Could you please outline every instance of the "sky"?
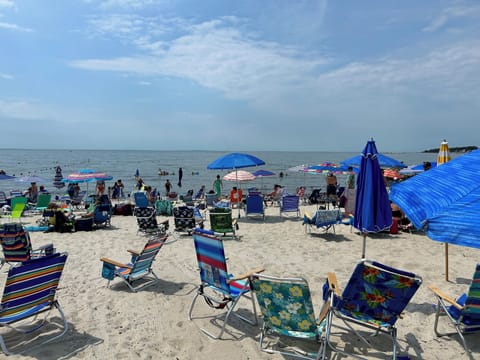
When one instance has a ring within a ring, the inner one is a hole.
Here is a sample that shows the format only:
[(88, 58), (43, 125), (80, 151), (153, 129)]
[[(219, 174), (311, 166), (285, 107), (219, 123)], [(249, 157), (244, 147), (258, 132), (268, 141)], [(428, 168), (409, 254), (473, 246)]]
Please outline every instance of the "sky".
[(480, 123), (480, 5), (479, 1), (405, 0), (401, 1), (379, 0), (304, 1), (300, 0), (177, 0), (0, 0), (0, 94), (1, 148), (176, 150), (263, 151), (360, 151), (371, 137), (381, 152), (414, 152), (437, 147), (444, 138), (453, 146), (479, 145)]

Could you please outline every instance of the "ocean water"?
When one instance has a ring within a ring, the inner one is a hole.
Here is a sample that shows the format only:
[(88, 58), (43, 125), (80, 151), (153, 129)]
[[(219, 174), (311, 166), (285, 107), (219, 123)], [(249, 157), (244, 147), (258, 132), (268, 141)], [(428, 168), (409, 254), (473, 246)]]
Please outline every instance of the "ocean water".
[[(121, 179), (125, 185), (125, 191), (130, 192), (134, 189), (135, 181), (134, 176), (137, 169), (145, 183), (157, 188), (163, 195), (165, 182), (168, 178), (173, 185), (173, 190), (181, 194), (192, 188), (195, 192), (204, 184), (207, 190), (211, 189), (216, 174), (225, 175), (228, 171), (207, 170), (207, 165), (226, 153), (215, 151), (151, 151), (117, 150), (47, 150), (3, 149), (0, 153), (0, 168), (10, 175), (18, 177), (33, 175), (45, 178), (44, 186), (53, 194), (63, 194), (67, 188), (57, 189), (53, 186), (56, 165), (60, 166), (64, 176), (82, 169), (91, 169), (104, 172), (114, 177), (111, 182), (107, 182), (107, 186), (111, 186), (115, 180)], [(289, 192), (294, 192), (295, 188), (301, 185), (310, 188), (325, 188), (324, 175), (288, 171), (288, 168), (303, 164), (314, 165), (328, 161), (337, 163), (359, 153), (323, 152), (249, 152), (265, 161), (266, 165), (256, 168), (243, 169), (252, 172), (260, 168), (274, 172), (276, 176), (260, 178), (247, 183), (241, 184), (242, 188), (256, 187), (266, 190), (272, 189), (274, 184), (285, 186)], [(388, 153), (384, 154), (410, 165), (422, 163), (424, 161), (435, 161), (436, 153)], [(12, 180), (0, 180), (0, 190), (7, 192), (11, 190), (26, 190), (30, 183), (23, 183)], [(179, 166), (183, 169), (182, 188), (177, 187)], [(223, 181), (224, 191), (226, 194), (236, 183)], [(94, 190), (94, 184), (80, 184), (82, 189)], [(169, 176), (158, 176), (158, 168), (170, 172)], [(344, 184), (344, 175), (338, 175), (339, 184)], [(284, 177), (278, 176), (283, 171)]]

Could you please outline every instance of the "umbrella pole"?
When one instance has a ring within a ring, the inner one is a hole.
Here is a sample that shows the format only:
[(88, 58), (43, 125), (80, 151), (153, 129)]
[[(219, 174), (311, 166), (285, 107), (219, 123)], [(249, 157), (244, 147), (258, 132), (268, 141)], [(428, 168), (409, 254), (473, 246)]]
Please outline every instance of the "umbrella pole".
[(449, 270), (448, 247), (448, 243), (445, 243), (445, 280), (448, 281), (449, 281)]
[(366, 245), (366, 235), (364, 232), (363, 237), (362, 252), (362, 259), (365, 259)]

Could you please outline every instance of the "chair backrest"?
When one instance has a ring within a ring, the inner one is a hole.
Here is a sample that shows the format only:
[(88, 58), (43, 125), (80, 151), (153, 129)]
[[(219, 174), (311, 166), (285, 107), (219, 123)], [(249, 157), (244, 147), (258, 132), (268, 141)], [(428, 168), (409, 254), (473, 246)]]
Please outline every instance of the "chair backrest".
[(480, 263), (478, 263), (474, 272), (471, 284), (467, 293), (467, 297), (465, 303), (465, 308), (463, 311), (464, 321), (467, 316), (469, 320), (480, 320)]
[(56, 291), (68, 254), (55, 253), (51, 255), (37, 258), (31, 260), (10, 268), (4, 290), (0, 308), (0, 316), (14, 318), (17, 316), (20, 318), (25, 318), (34, 314), (29, 315), (28, 310), (32, 309), (38, 306), (52, 304), (54, 300)]
[[(263, 316), (263, 320), (268, 327), (283, 335), (291, 335), (296, 332), (304, 334), (310, 332), (310, 337), (314, 337), (316, 333), (316, 321), (309, 287), (307, 281), (302, 278), (280, 278), (259, 274), (254, 274), (251, 279), (252, 286)], [(286, 312), (289, 316), (283, 316)], [(298, 334), (299, 338), (302, 335)]]
[(209, 206), (213, 206), (214, 202), (217, 201), (218, 198), (216, 194), (211, 194), (207, 193), (205, 196), (206, 201), (206, 205)]
[(139, 255), (132, 258), (132, 262), (133, 266), (129, 274), (129, 276), (133, 277), (137, 274), (143, 273), (149, 270), (156, 256), (161, 248), (165, 242), (163, 239), (159, 240), (160, 239), (156, 239), (146, 243), (145, 247)]
[(262, 196), (258, 194), (251, 194), (251, 193), (247, 196), (246, 201), (246, 213), (249, 214), (263, 214), (264, 210), (264, 205)]
[(242, 201), (243, 193), (242, 189), (238, 189), (236, 190), (232, 190), (230, 193), (230, 202), (233, 203), (238, 203)]
[(173, 211), (175, 228), (180, 229), (191, 229), (195, 228), (195, 224), (194, 209), (193, 207), (185, 206), (179, 206), (174, 208), (173, 207)]
[(211, 229), (216, 232), (232, 232), (233, 227), (232, 224), (233, 221), (231, 209), (227, 208), (215, 208), (209, 212), (209, 214)]
[(222, 240), (212, 235), (206, 234), (202, 232), (196, 231), (193, 234), (195, 248), (198, 264), (200, 271), (200, 276), (202, 283), (215, 287), (222, 290), (227, 293), (230, 293), (230, 287), (227, 282), (228, 278), (228, 273), (223, 244)]
[(32, 248), (29, 234), (21, 224), (17, 223), (2, 224), (0, 230), (0, 240), (4, 255), (5, 262), (22, 262), (30, 260)]
[(157, 215), (161, 215), (170, 216), (173, 214), (173, 205), (171, 201), (167, 200), (157, 200), (155, 204), (156, 211)]
[(205, 194), (204, 191), (205, 193), (205, 188), (203, 185), (198, 191), (194, 198), (196, 200), (203, 199)]
[(42, 210), (46, 208), (49, 204), (51, 200), (51, 194), (44, 193), (40, 193), (37, 198), (36, 210), (37, 209)]
[(18, 202), (11, 206), (11, 216), (10, 214), (11, 219), (20, 219), (22, 214), (26, 207), (26, 203), (20, 202)]
[(287, 195), (282, 198), (281, 208), (281, 212), (296, 211), (298, 211), (299, 207), (299, 197), (296, 195)]
[(387, 323), (393, 325), (401, 314), (419, 287), (422, 281), (419, 277), (412, 273), (407, 272), (389, 267), (376, 262), (364, 260), (357, 265), (349, 280), (347, 285), (342, 293), (342, 298), (339, 303), (342, 308), (346, 308), (355, 313), (365, 314), (376, 321)]
[(16, 206), (14, 205), (21, 204), (26, 205), (28, 200), (26, 197), (22, 196), (19, 196), (11, 198), (11, 209), (14, 210), (12, 209)]
[(134, 193), (134, 197), (135, 205), (140, 208), (145, 208), (149, 206), (149, 202), (147, 197), (145, 193), (141, 191)]
[(7, 204), (7, 197), (4, 191), (0, 191), (0, 205), (4, 205)]
[(317, 210), (314, 216), (315, 224), (318, 227), (326, 226), (340, 223), (342, 219), (342, 214), (340, 210), (338, 209), (334, 209), (332, 210)]
[(101, 224), (108, 221), (111, 217), (112, 211), (112, 206), (108, 204), (100, 204), (95, 206), (94, 211), (94, 223), (97, 224)]
[(133, 211), (135, 217), (136, 217), (138, 225), (141, 230), (158, 229), (158, 223), (156, 217), (156, 212), (155, 208), (151, 207), (135, 207)]

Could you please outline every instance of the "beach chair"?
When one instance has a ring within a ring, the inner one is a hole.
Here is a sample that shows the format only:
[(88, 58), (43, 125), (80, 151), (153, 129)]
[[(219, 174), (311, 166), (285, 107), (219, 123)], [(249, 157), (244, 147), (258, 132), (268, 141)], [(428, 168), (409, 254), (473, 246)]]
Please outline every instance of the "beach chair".
[(260, 194), (252, 194), (254, 193), (247, 195), (245, 212), (247, 217), (250, 216), (259, 216), (263, 219), (265, 219), (265, 214), (263, 198)]
[[(9, 215), (10, 221), (15, 221), (15, 220), (21, 223), (21, 218), (24, 211), (26, 207), (26, 200), (25, 202), (21, 201), (23, 202), (14, 202), (11, 206), (11, 210)], [(23, 198), (18, 198), (21, 199)]]
[(67, 204), (71, 205), (72, 207), (79, 208), (82, 203), (83, 202), (87, 192), (85, 191), (87, 190), (80, 190), (77, 195), (71, 196), (67, 199), (66, 200)]
[(55, 250), (52, 244), (48, 244), (36, 249), (32, 249), (30, 237), (28, 231), (26, 231), (23, 225), (18, 223), (8, 223), (0, 225), (0, 241), (2, 248), (4, 257), (0, 261), (0, 268), (6, 263), (13, 264), (30, 260), (30, 259), (53, 254)]
[(285, 213), (295, 213), (298, 218), (300, 216), (299, 203), (299, 197), (296, 195), (285, 195), (287, 196), (283, 196), (280, 205), (280, 216), (281, 216)]
[(136, 206), (140, 208), (145, 208), (149, 206), (150, 206), (148, 199), (144, 191), (138, 191), (134, 193), (134, 197), (135, 205)]
[(138, 228), (138, 232), (144, 233), (146, 235), (163, 235), (167, 232), (169, 225), (168, 219), (160, 224), (158, 224), (156, 216), (156, 209), (152, 207), (135, 207), (133, 211), (137, 221)]
[[(60, 333), (56, 333), (48, 338), (41, 336), (41, 344), (45, 344), (61, 337), (67, 332), (68, 325), (61, 307), (56, 298), (56, 292), (68, 254), (64, 253), (56, 253), (51, 255), (37, 258), (13, 266), (9, 269), (0, 306), (0, 327), (7, 327), (12, 330), (28, 334), (41, 329), (47, 322), (47, 317), (51, 310), (58, 309), (62, 322), (62, 329)], [(5, 354), (12, 355), (21, 344), (24, 352), (26, 345), (33, 345), (35, 338), (26, 341), (22, 340), (20, 344), (13, 345), (14, 351), (9, 351), (4, 336), (0, 334), (0, 346)], [(42, 314), (46, 314), (39, 321), (37, 317)], [(16, 339), (12, 335), (9, 339)], [(47, 323), (53, 325), (53, 321)], [(49, 329), (50, 334), (53, 329)]]
[(331, 228), (335, 234), (335, 225), (340, 224), (343, 217), (341, 212), (338, 208), (333, 210), (317, 210), (313, 216), (312, 216), (307, 212), (304, 213), (303, 224), (305, 227), (305, 233), (311, 233), (311, 229), (314, 225), (317, 228), (322, 228), (326, 233)]
[(100, 259), (103, 263), (102, 272), (102, 277), (108, 280), (107, 288), (110, 286), (110, 282), (117, 278), (124, 282), (132, 292), (136, 292), (156, 283), (159, 279), (152, 269), (152, 265), (156, 256), (168, 237), (164, 237), (148, 241), (141, 252), (133, 250), (127, 250), (131, 255), (131, 259), (129, 263), (122, 263), (103, 257)]
[(215, 193), (211, 194), (207, 193), (205, 196), (206, 206), (209, 207), (213, 207), (214, 205), (214, 201), (215, 203), (218, 199), (217, 195)]
[[(221, 329), (219, 334), (215, 335), (208, 331), (202, 328), (202, 332), (215, 339), (221, 338), (224, 332), (230, 316), (234, 315), (252, 325), (257, 325), (257, 317), (255, 303), (253, 297), (249, 295), (250, 290), (248, 278), (254, 273), (262, 272), (264, 268), (257, 268), (250, 271), (237, 277), (228, 273), (223, 244), (222, 240), (214, 236), (211, 231), (199, 229), (195, 229), (193, 237), (198, 265), (200, 272), (200, 283), (190, 306), (188, 316), (189, 320), (193, 319), (192, 314), (197, 298), (202, 297), (210, 308), (217, 310), (222, 311), (223, 319), (215, 318), (221, 322)], [(253, 310), (253, 316), (248, 318), (239, 314), (235, 310), (237, 305), (241, 298), (246, 298), (250, 300)], [(218, 322), (214, 321), (212, 322), (218, 325)]]
[[(326, 295), (330, 308), (327, 318), (326, 335), (326, 342), (333, 351), (359, 358), (363, 358), (356, 353), (347, 353), (347, 347), (341, 348), (334, 345), (332, 338), (332, 326), (335, 318), (341, 320), (348, 327), (335, 326), (347, 331), (347, 336), (352, 332), (368, 347), (373, 347), (373, 337), (369, 335), (368, 340), (360, 332), (357, 328), (365, 328), (373, 331), (375, 335), (382, 334), (388, 336), (393, 344), (392, 353), (393, 359), (397, 359), (397, 333), (396, 322), (401, 317), (404, 310), (422, 283), (422, 279), (414, 274), (378, 263), (362, 259), (355, 268), (343, 292), (340, 292), (335, 273), (328, 273), (326, 291)], [(353, 349), (354, 342), (342, 337), (344, 342), (350, 344), (348, 351)]]
[(7, 197), (4, 191), (0, 191), (0, 207), (2, 207), (8, 204), (7, 199)]
[(205, 185), (202, 185), (200, 189), (199, 189), (197, 193), (193, 198), (194, 201), (196, 202), (200, 202), (204, 200), (205, 198)]
[(156, 214), (158, 215), (171, 216), (173, 213), (173, 206), (171, 201), (167, 200), (157, 200), (155, 204)]
[[(470, 286), (467, 293), (462, 294), (458, 299), (454, 299), (438, 289), (438, 288), (430, 284), (429, 288), (434, 294), (437, 300), (436, 313), (434, 327), (434, 331), (438, 337), (447, 335), (458, 334), (463, 345), (468, 354), (470, 354), (464, 335), (474, 333), (480, 331), (480, 262), (476, 266)], [(441, 333), (438, 329), (438, 325), (440, 316), (446, 316), (454, 327), (457, 332)]]
[[(302, 278), (283, 278), (257, 274), (252, 274), (251, 279), (251, 286), (260, 308), (263, 321), (259, 342), (259, 347), (261, 351), (291, 356), (306, 359), (318, 359), (325, 356), (326, 346), (324, 332), (325, 334), (326, 315), (328, 311), (328, 303), (324, 304), (318, 319), (316, 319), (309, 286), (306, 280)], [(298, 344), (289, 351), (289, 347), (280, 344), (276, 349), (271, 346), (267, 347), (264, 342), (268, 336), (276, 336), (279, 344), (283, 339), (293, 340)], [(315, 342), (320, 346), (316, 352), (302, 349), (302, 343), (306, 341)]]
[[(193, 207), (185, 206), (179, 206), (173, 208), (174, 222), (176, 232), (187, 232), (188, 235), (190, 235), (196, 226), (195, 210)], [(203, 228), (203, 221), (199, 219), (199, 226)]]
[(232, 214), (232, 210), (228, 208), (215, 208), (209, 211), (209, 217), (211, 229), (214, 233), (218, 234), (222, 234), (225, 236), (231, 233), (234, 239), (236, 239), (236, 230), (238, 230), (238, 226), (237, 219), (233, 219)]
[(51, 199), (51, 194), (44, 193), (40, 193), (37, 198), (37, 202), (35, 206), (34, 211), (38, 213), (41, 212), (47, 208), (50, 203)]
[(111, 226), (111, 218), (113, 210), (112, 206), (109, 204), (100, 204), (95, 206), (93, 213), (93, 222), (97, 227), (101, 225), (107, 226)]

